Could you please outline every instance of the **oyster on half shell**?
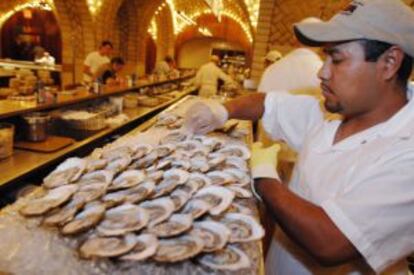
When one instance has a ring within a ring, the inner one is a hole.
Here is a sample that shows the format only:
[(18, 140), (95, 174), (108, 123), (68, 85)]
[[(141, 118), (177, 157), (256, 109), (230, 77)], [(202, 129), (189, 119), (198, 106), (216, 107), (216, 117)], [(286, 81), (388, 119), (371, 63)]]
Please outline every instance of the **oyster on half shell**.
[(223, 171), (214, 171), (207, 173), (207, 177), (209, 177), (213, 185), (224, 185), (228, 184), (233, 183), (236, 181), (236, 178), (230, 174)]
[(149, 218), (147, 211), (135, 205), (129, 204), (125, 204), (111, 209), (105, 212), (105, 217), (102, 221), (97, 228), (98, 234), (105, 236), (116, 236), (131, 232), (140, 230), (148, 224)]
[(204, 242), (204, 246), (203, 251), (206, 252), (210, 252), (222, 249), (227, 243), (230, 237), (230, 230), (224, 225), (218, 222), (212, 221), (204, 221), (200, 222), (196, 222), (193, 224), (193, 228), (190, 233), (190, 235), (194, 235), (201, 238)]
[(191, 195), (185, 191), (176, 189), (175, 191), (171, 193), (170, 197), (171, 199), (174, 203), (175, 208), (174, 211), (176, 211), (182, 208), (187, 202), (191, 197)]
[(71, 235), (88, 230), (95, 225), (100, 222), (103, 217), (105, 213), (105, 207), (102, 203), (96, 202), (92, 202), (85, 206), (84, 210), (75, 216), (75, 218), (64, 226), (61, 230), (62, 234), (67, 235)]
[(80, 248), (80, 253), (81, 257), (86, 258), (101, 258), (114, 257), (125, 254), (132, 250), (135, 246), (137, 242), (137, 238), (132, 234), (128, 234), (122, 238), (112, 237), (93, 237), (84, 242)]
[(228, 245), (227, 247), (221, 250), (215, 252), (202, 255), (198, 258), (198, 262), (205, 266), (207, 266), (215, 270), (233, 270), (233, 271), (242, 269), (249, 268), (251, 264), (249, 259), (247, 255), (240, 249), (232, 245)]
[(191, 215), (187, 214), (174, 214), (166, 221), (158, 224), (148, 229), (149, 233), (151, 233), (159, 237), (163, 238), (175, 236), (180, 234), (186, 231), (191, 228), (193, 220)]
[(195, 194), (194, 198), (203, 200), (210, 204), (211, 207), (209, 211), (210, 215), (219, 215), (225, 211), (231, 204), (235, 196), (235, 193), (225, 187), (217, 186), (210, 186), (200, 190)]
[(251, 241), (260, 240), (264, 235), (264, 229), (252, 216), (243, 214), (235, 213), (227, 213), (220, 221), (228, 227), (231, 231), (230, 239), (229, 241), (233, 243), (238, 242), (247, 242)]
[(203, 200), (199, 199), (191, 199), (185, 206), (182, 212), (180, 213), (185, 214), (190, 214), (193, 218), (194, 220), (197, 219), (207, 213), (212, 207), (209, 203)]
[(139, 184), (144, 180), (146, 176), (144, 172), (139, 170), (127, 170), (119, 175), (112, 183), (109, 187), (109, 190), (114, 190), (130, 188)]
[(136, 240), (136, 243), (133, 249), (127, 254), (119, 258), (122, 260), (139, 261), (145, 260), (150, 257), (154, 255), (156, 253), (158, 246), (158, 240), (155, 235), (149, 234), (142, 234), (138, 236), (135, 236)]
[(120, 172), (126, 169), (130, 163), (131, 161), (131, 157), (129, 156), (124, 156), (116, 158), (115, 158), (110, 161), (106, 167), (105, 170), (108, 170), (114, 172), (115, 174)]
[(72, 220), (78, 211), (84, 206), (84, 202), (72, 200), (67, 204), (63, 207), (52, 211), (43, 221), (43, 224), (50, 226), (53, 226), (62, 225)]
[(179, 169), (173, 169), (169, 170), (164, 173), (163, 180), (156, 186), (154, 198), (160, 197), (171, 192), (173, 190), (179, 185), (182, 185), (186, 183), (189, 177), (189, 173), (183, 170)]
[(188, 235), (184, 235), (184, 236), (177, 238), (161, 240), (159, 241), (159, 245), (156, 253), (153, 258), (155, 261), (162, 262), (169, 262), (171, 263), (186, 260), (193, 257), (197, 255), (202, 251), (204, 243), (200, 238), (193, 236)]
[(107, 189), (113, 177), (113, 173), (108, 171), (98, 171), (88, 174), (81, 178), (79, 185), (79, 189), (74, 195), (72, 200), (86, 203), (90, 202), (99, 198), (106, 194)]
[(36, 216), (44, 214), (50, 210), (63, 204), (69, 200), (73, 194), (77, 191), (78, 187), (77, 185), (72, 184), (70, 185), (66, 185), (53, 189), (47, 191), (45, 195), (39, 198), (29, 200), (19, 211), (22, 215), (27, 216)]
[(162, 222), (170, 217), (173, 212), (175, 207), (173, 201), (169, 198), (164, 198), (166, 197), (162, 198), (161, 198), (149, 201), (146, 201), (140, 204), (140, 208), (141, 207), (148, 211), (149, 217), (149, 222), (148, 227), (151, 227), (156, 225), (157, 224)]
[(45, 176), (43, 186), (50, 189), (64, 185), (68, 184), (77, 180), (82, 174), (85, 171), (87, 162), (83, 159), (77, 158), (69, 158), (58, 166), (57, 168), (46, 177)]
[(220, 153), (224, 154), (228, 156), (233, 156), (241, 158), (245, 160), (249, 159), (251, 155), (250, 152), (250, 150), (244, 145), (226, 145), (226, 146), (218, 151)]

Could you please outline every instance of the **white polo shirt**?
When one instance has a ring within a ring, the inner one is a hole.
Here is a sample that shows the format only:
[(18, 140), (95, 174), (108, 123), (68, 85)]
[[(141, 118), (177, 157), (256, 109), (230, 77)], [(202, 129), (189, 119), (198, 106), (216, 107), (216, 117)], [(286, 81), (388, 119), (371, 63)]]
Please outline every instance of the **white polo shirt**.
[[(106, 56), (100, 55), (99, 51), (95, 51), (87, 55), (87, 56), (84, 62), (84, 65), (89, 67), (92, 74), (96, 74), (101, 66), (105, 64), (109, 64), (110, 62), (110, 58)], [(92, 78), (88, 75), (87, 74), (83, 74), (83, 78), (85, 82), (91, 82)]]
[[(302, 250), (292, 242), (279, 230), (275, 237), (267, 259), (266, 268), (267, 274), (365, 274), (372, 271), (369, 266), (376, 272), (389, 271), (389, 267), (414, 251), (414, 101), (410, 100), (408, 104), (387, 121), (349, 137), (336, 144), (332, 144), (341, 120), (324, 121), (318, 101), (309, 96), (296, 96), (285, 93), (270, 93), (266, 96), (263, 120), (264, 128), (273, 139), (282, 139), (299, 152), (299, 159), (289, 186), (292, 191), (307, 200), (322, 207), (334, 223), (353, 244), (363, 256), (365, 261), (360, 260), (334, 268), (322, 268)], [(397, 274), (394, 271), (388, 274)]]

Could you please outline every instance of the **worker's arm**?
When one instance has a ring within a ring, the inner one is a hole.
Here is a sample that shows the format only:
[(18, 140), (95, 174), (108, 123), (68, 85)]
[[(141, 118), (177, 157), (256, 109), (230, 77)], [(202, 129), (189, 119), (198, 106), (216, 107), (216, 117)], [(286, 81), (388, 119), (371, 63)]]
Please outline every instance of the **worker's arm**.
[(264, 108), (265, 94), (261, 93), (255, 93), (248, 95), (239, 97), (224, 104), (225, 107), (228, 113), (228, 119), (234, 119), (251, 120), (255, 121), (261, 118), (264, 112)]
[(360, 256), (358, 251), (341, 231), (336, 226), (322, 208), (301, 198), (292, 192), (284, 185), (280, 183), (278, 179), (262, 178), (255, 180), (255, 189), (276, 221), (287, 235), (316, 259), (320, 263), (328, 266), (337, 265), (343, 263)]

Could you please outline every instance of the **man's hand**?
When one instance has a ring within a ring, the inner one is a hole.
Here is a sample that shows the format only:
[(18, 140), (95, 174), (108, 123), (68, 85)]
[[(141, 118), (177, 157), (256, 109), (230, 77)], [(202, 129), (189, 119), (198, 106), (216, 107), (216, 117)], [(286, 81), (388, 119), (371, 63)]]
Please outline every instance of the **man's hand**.
[(205, 134), (223, 126), (228, 119), (228, 112), (225, 107), (221, 104), (213, 100), (203, 100), (192, 105), (186, 112), (185, 117), (184, 127), (193, 133), (198, 134)]
[(256, 191), (255, 184), (254, 180), (263, 178), (274, 179), (280, 182), (280, 178), (278, 174), (276, 169), (278, 161), (278, 154), (281, 147), (278, 143), (266, 148), (263, 148), (263, 144), (260, 142), (255, 142), (252, 147), (252, 154), (250, 162), (251, 170), (251, 174), (253, 179), (251, 187), (252, 191), (257, 199), (261, 200), (261, 198)]

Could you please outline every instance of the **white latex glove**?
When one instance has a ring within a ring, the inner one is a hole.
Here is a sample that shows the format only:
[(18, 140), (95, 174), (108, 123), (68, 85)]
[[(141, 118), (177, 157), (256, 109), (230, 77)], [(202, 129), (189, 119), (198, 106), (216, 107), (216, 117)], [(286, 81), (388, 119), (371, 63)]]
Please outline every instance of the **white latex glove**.
[(280, 183), (280, 178), (278, 174), (276, 169), (278, 161), (278, 154), (281, 148), (281, 147), (278, 143), (266, 148), (263, 148), (263, 144), (260, 142), (255, 142), (252, 147), (252, 153), (250, 162), (251, 170), (251, 174), (253, 179), (251, 187), (252, 191), (257, 199), (261, 200), (260, 196), (256, 192), (254, 183), (254, 179), (265, 178), (270, 178), (277, 179)]
[(220, 103), (216, 101), (212, 100), (204, 100), (193, 104), (194, 105), (190, 106), (185, 115), (185, 119), (184, 126), (187, 130), (195, 134), (205, 134), (223, 126), (228, 119), (228, 113), (226, 108)]

